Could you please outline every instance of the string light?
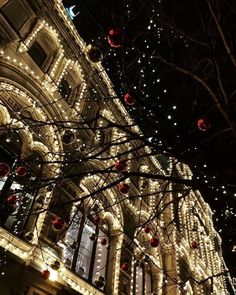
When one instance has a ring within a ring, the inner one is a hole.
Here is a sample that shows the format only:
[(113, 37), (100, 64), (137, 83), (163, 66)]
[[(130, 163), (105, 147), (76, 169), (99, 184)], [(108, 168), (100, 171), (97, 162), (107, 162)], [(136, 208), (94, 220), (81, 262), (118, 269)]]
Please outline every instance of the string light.
[[(190, 252), (189, 245), (192, 240), (200, 240), (200, 249), (206, 249), (206, 254), (197, 254), (197, 250), (190, 253), (190, 263), (192, 270), (196, 269), (196, 276), (200, 280), (206, 275), (213, 275), (205, 271), (206, 266), (210, 261), (215, 272), (222, 270), (223, 262), (221, 254), (213, 256), (212, 250), (213, 244), (213, 239), (216, 234), (211, 221), (211, 210), (205, 203), (199, 192), (191, 192), (183, 207), (179, 202), (179, 217), (188, 230), (182, 229), (183, 238), (177, 247), (179, 239), (175, 224), (173, 224), (172, 240), (168, 241), (162, 228), (175, 218), (174, 214), (173, 195), (169, 193), (165, 194), (166, 198), (158, 205), (162, 209), (169, 201), (168, 214), (164, 213), (160, 214), (159, 226), (154, 219), (152, 231), (156, 228), (160, 234), (162, 249), (176, 251), (176, 267), (178, 276), (181, 271), (179, 264), (179, 258)], [(57, 39), (58, 51), (48, 75), (43, 80), (27, 65), (8, 55), (4, 51), (0, 52), (2, 58), (8, 62), (19, 66), (22, 72), (28, 74), (35, 82), (40, 84), (53, 103), (53, 98), (49, 90), (57, 91), (60, 83), (70, 69), (77, 68), (81, 76), (81, 90), (73, 110), (73, 115), (80, 113), (82, 109), (82, 101), (88, 87), (85, 81), (85, 71), (76, 61), (66, 58), (59, 34), (47, 21), (43, 20), (36, 24), (32, 31), (20, 45), (19, 52), (25, 52), (36, 39), (41, 30), (45, 28)], [(0, 245), (5, 247), (6, 251), (10, 251), (25, 260), (35, 259), (36, 265), (45, 267), (44, 261), (51, 261), (55, 254), (47, 248), (42, 248), (44, 259), (39, 252), (39, 248), (27, 244), (17, 238), (12, 239), (10, 246), (7, 242), (8, 233), (1, 229), (1, 236)], [(114, 219), (112, 223), (114, 232), (119, 232), (114, 245), (116, 252), (114, 259), (113, 294), (119, 294), (121, 249), (123, 242), (123, 219), (121, 207), (113, 206), (116, 213), (116, 217), (106, 212), (102, 212), (101, 216), (110, 220)], [(45, 162), (62, 159), (59, 155), (63, 150), (60, 136), (57, 129), (49, 126), (46, 133), (49, 138), (53, 138), (49, 149), (45, 143), (36, 142), (30, 130), (26, 128), (25, 133), (31, 150), (39, 151), (45, 156)], [(138, 126), (133, 124), (133, 120), (117, 96), (109, 77), (100, 63), (90, 67), (98, 70), (98, 75), (106, 87), (110, 97), (114, 97), (112, 102), (120, 113), (126, 124), (133, 125), (130, 129), (137, 135), (142, 136), (142, 132)], [(74, 289), (85, 294), (94, 294), (94, 288), (68, 270), (63, 263), (61, 270), (55, 273), (51, 272), (51, 280), (63, 279)], [(8, 92), (23, 97), (44, 122), (51, 122), (51, 118), (44, 112), (41, 103), (26, 92), (9, 83), (1, 82), (0, 87), (1, 92)], [(128, 198), (123, 202), (134, 215), (138, 214), (146, 219), (150, 218), (150, 208), (155, 209), (157, 195), (152, 195), (147, 203), (147, 207), (139, 210)], [(202, 214), (201, 219), (209, 221), (204, 225), (212, 233), (208, 240), (203, 238), (193, 231), (195, 216), (192, 211), (193, 206)], [(59, 14), (68, 26), (71, 35), (75, 37), (75, 41), (83, 51), (86, 47), (67, 15), (61, 1), (57, 0), (56, 5)], [(148, 165), (141, 165), (141, 172), (147, 172), (154, 167), (162, 175), (167, 175), (156, 157), (150, 156), (147, 161)], [(119, 143), (127, 139), (127, 135), (115, 127), (112, 136), (112, 141)], [(80, 187), (89, 194), (88, 183), (95, 183), (99, 176), (90, 175), (82, 181)], [(116, 122), (116, 118), (109, 109), (109, 102), (106, 102), (101, 114), (111, 122)], [(125, 143), (125, 147), (128, 152), (127, 171), (132, 173), (132, 143)], [(1, 111), (5, 120), (15, 126), (23, 128), (24, 124), (11, 120), (9, 112), (1, 106)], [(177, 167), (177, 171), (186, 179), (192, 179), (192, 174), (187, 164), (182, 167)], [(117, 196), (111, 188), (104, 193), (110, 204), (116, 204)], [(161, 255), (159, 251), (155, 253), (150, 251), (150, 256), (153, 262), (161, 268)], [(37, 222), (37, 229), (40, 233), (45, 225), (46, 213), (41, 213)], [(226, 287), (223, 277), (213, 278), (224, 294)], [(122, 147), (113, 145), (110, 152), (113, 157), (118, 157)], [(146, 190), (154, 193), (159, 184), (151, 180)], [(101, 130), (105, 123), (102, 119), (97, 126), (101, 129), (96, 133), (96, 142), (101, 141)], [(55, 175), (60, 172), (58, 165), (52, 165), (49, 170)], [(101, 246), (98, 250), (97, 272), (101, 267)], [(143, 252), (147, 250), (140, 241), (140, 237), (135, 239), (135, 242)], [(157, 26), (153, 19), (150, 19), (147, 29), (151, 30)], [(46, 209), (53, 194), (49, 191), (46, 195)], [(157, 43), (160, 43), (162, 28), (158, 26)], [(62, 105), (57, 105), (63, 117), (66, 112)], [(152, 153), (151, 147), (145, 146), (144, 150), (148, 155)], [(146, 54), (142, 54), (138, 60), (139, 64), (146, 58)], [(165, 189), (173, 191), (173, 184), (168, 184)], [(173, 163), (171, 160), (168, 167), (170, 173), (173, 169)], [(203, 288), (199, 285), (197, 294), (203, 294)], [(172, 114), (167, 114), (167, 120), (173, 120)], [(184, 288), (191, 291), (191, 287), (188, 283)], [(108, 160), (105, 164), (106, 168), (112, 162)], [(145, 179), (141, 178), (139, 184), (143, 185)], [(73, 206), (72, 213), (76, 213), (76, 206)], [(140, 195), (144, 193), (146, 189), (140, 189)], [(52, 79), (57, 76), (54, 86)], [(163, 89), (163, 94), (168, 93), (167, 89)], [(97, 90), (93, 89), (94, 95), (98, 94)], [(42, 140), (45, 134), (39, 134)], [(155, 81), (160, 84), (160, 77)], [(148, 88), (144, 81), (143, 88)], [(14, 232), (18, 234), (17, 225)], [(141, 92), (147, 96), (144, 89)], [(149, 137), (151, 143), (154, 137)], [(125, 181), (130, 184), (131, 179)], [(96, 294), (103, 294), (96, 290)], [(225, 189), (222, 193), (228, 193)], [(201, 263), (202, 258), (205, 264)], [(148, 50), (149, 45), (145, 45)], [(158, 141), (161, 146), (162, 141)], [(33, 239), (36, 244), (37, 239)], [(175, 110), (176, 106), (171, 107)]]

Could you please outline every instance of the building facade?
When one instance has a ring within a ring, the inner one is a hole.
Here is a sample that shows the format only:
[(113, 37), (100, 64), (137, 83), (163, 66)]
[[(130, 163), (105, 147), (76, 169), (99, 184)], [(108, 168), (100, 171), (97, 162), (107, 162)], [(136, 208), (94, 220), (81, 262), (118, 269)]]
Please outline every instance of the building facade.
[[(162, 155), (154, 156), (143, 140), (142, 133), (132, 120), (123, 104), (114, 91), (110, 80), (100, 63), (91, 58), (92, 50), (80, 37), (64, 7), (61, 0), (3, 0), (0, 4), (0, 174), (1, 199), (0, 204), (0, 238), (2, 275), (0, 279), (1, 294), (33, 295), (102, 294), (133, 294), (137, 295), (150, 294), (199, 294), (203, 295), (212, 294), (222, 295), (229, 294), (226, 288), (225, 269), (221, 251), (221, 239), (213, 227), (211, 210), (198, 191), (192, 191), (186, 183), (191, 180), (191, 171), (187, 166)], [(183, 182), (173, 183), (167, 179), (173, 171)]]

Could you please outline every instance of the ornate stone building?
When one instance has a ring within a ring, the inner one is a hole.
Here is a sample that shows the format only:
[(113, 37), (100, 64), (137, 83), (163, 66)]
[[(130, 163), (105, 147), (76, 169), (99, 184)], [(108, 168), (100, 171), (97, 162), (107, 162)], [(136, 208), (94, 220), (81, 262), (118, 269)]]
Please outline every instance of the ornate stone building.
[[(141, 131), (134, 124), (120, 99), (116, 97), (111, 83), (100, 62), (92, 62), (88, 55), (89, 49), (80, 37), (60, 0), (1, 0), (0, 6), (0, 176), (1, 201), (0, 214), (1, 277), (0, 282), (1, 294), (34, 295), (109, 294), (174, 294), (212, 294), (223, 295), (228, 294), (224, 276), (220, 275), (225, 268), (221, 252), (221, 239), (213, 227), (211, 210), (198, 191), (192, 191), (183, 183), (175, 184), (165, 179), (173, 170), (180, 179), (191, 180), (191, 172), (187, 166), (179, 163), (174, 159), (167, 159), (163, 156), (151, 156), (151, 150), (143, 144)], [(146, 173), (161, 176), (147, 178)]]

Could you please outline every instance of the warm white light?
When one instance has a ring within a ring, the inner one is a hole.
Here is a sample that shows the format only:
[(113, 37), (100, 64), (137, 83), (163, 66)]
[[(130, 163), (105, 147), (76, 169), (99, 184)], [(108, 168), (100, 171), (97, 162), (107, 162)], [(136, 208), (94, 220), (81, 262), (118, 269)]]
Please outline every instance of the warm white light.
[(58, 279), (58, 275), (57, 271), (56, 271), (52, 269), (50, 269), (50, 275), (49, 279), (52, 281), (56, 281)]

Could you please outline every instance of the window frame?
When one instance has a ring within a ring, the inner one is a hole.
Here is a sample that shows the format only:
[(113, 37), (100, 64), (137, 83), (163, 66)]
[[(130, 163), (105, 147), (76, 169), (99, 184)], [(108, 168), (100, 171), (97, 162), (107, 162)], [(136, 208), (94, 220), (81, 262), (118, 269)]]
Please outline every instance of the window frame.
[(32, 12), (29, 6), (24, 2), (20, 0), (18, 0), (18, 3), (24, 8), (26, 13), (28, 13), (25, 18), (23, 22), (21, 23), (19, 27), (16, 27), (13, 20), (12, 22), (12, 20), (6, 12), (6, 7), (14, 2), (14, 0), (10, 0), (8, 1), (6, 0), (4, 4), (3, 2), (1, 8), (0, 6), (1, 11), (4, 16), (4, 17), (14, 29), (15, 31), (16, 32), (21, 35), (21, 32), (24, 27), (32, 18)]
[[(72, 253), (73, 257), (72, 259), (71, 266), (67, 266), (68, 268), (69, 269), (81, 278), (86, 281), (92, 284), (97, 288), (93, 281), (94, 279), (95, 271), (95, 264), (96, 252), (98, 244), (99, 236), (99, 230), (106, 235), (106, 236), (108, 240), (108, 244), (106, 245), (109, 245), (110, 236), (109, 235), (109, 228), (107, 231), (102, 228), (98, 225), (94, 224), (95, 226), (95, 233), (97, 237), (93, 242), (91, 258), (89, 268), (88, 278), (85, 277), (80, 275), (76, 270), (77, 263), (81, 247), (81, 241), (82, 239), (84, 226), (88, 220), (93, 223), (92, 219), (87, 216), (85, 212), (80, 210), (81, 215), (81, 219), (79, 224), (78, 225), (78, 230), (77, 237), (76, 241), (78, 246), (77, 247)], [(108, 269), (109, 257), (109, 248), (106, 249), (107, 253), (106, 260), (105, 274), (104, 278), (106, 282), (107, 278)], [(105, 284), (103, 288), (98, 288), (100, 290), (105, 290), (106, 286), (106, 283)]]
[[(51, 48), (47, 48), (46, 46), (46, 42), (44, 42), (43, 37), (47, 35), (47, 33), (42, 32), (41, 34), (36, 37), (35, 39), (30, 45), (27, 51), (28, 55), (32, 61), (43, 73), (47, 73), (47, 72), (52, 64), (57, 54), (58, 50)], [(29, 52), (29, 51), (31, 48), (36, 42), (42, 49), (46, 55), (46, 57), (41, 67), (40, 67), (32, 57)]]
[[(31, 45), (28, 49), (28, 54), (35, 64), (42, 70), (44, 69), (48, 59), (48, 55), (46, 50), (45, 49), (40, 43), (40, 41), (39, 43), (37, 39), (31, 44)], [(38, 62), (34, 59), (32, 54), (31, 53), (33, 48), (35, 48), (37, 52), (37, 53), (41, 53), (41, 52), (43, 53), (45, 57), (44, 56), (43, 60), (42, 64), (38, 64)]]
[[(29, 220), (30, 214), (27, 214), (22, 222), (21, 221), (22, 225), (20, 227), (19, 233), (15, 233), (15, 229), (16, 225), (19, 221), (17, 218), (21, 211), (23, 206), (27, 206), (26, 202), (23, 198), (23, 203), (22, 201), (19, 205), (18, 209), (11, 213), (5, 215), (7, 216), (5, 221), (1, 222), (0, 226), (14, 234), (18, 235), (17, 236), (22, 238), (25, 231), (27, 231), (27, 225)], [(7, 196), (11, 194), (14, 189), (12, 189), (12, 185), (15, 183), (20, 185), (20, 183), (15, 180), (11, 175), (6, 176), (6, 179), (5, 179), (1, 189), (1, 206), (4, 205), (4, 196)], [(0, 151), (4, 150), (9, 154), (9, 158), (12, 158), (12, 164), (8, 165), (12, 171), (18, 165), (18, 161), (16, 160), (20, 157), (19, 156), (11, 150), (4, 144), (0, 144)], [(36, 189), (33, 193), (28, 195), (31, 195), (32, 199), (27, 209), (27, 210), (31, 210), (31, 209), (34, 205), (34, 201), (36, 196), (38, 192)], [(6, 225), (7, 221), (10, 216), (14, 216), (14, 219), (11, 226)], [(10, 163), (6, 161), (7, 165), (8, 164)], [(11, 215), (14, 213), (16, 215)]]
[(138, 269), (142, 268), (142, 295), (145, 295), (146, 293), (146, 274), (148, 273), (146, 268), (148, 267), (150, 268), (151, 290), (149, 291), (153, 292), (153, 279), (152, 275), (151, 266), (149, 262), (147, 263), (141, 262), (141, 264), (134, 263), (133, 270), (133, 295), (137, 295), (136, 290), (137, 273)]

